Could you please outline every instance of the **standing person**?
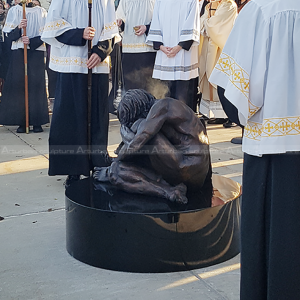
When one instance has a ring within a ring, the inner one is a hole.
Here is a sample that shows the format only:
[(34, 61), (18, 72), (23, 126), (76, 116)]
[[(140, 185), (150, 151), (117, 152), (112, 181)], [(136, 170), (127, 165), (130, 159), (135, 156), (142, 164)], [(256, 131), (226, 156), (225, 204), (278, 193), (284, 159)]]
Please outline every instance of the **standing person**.
[[(4, 29), (8, 42), (11, 43), (11, 58), (7, 73), (0, 105), (0, 124), (5, 125), (19, 125), (17, 132), (22, 133), (26, 132), (25, 99), (25, 77), (24, 54), (24, 44), (28, 50), (28, 68), (27, 72), (28, 76), (29, 110), (29, 125), (33, 125), (33, 132), (42, 132), (43, 130), (41, 126), (49, 122), (47, 103), (45, 79), (45, 69), (44, 58), (45, 46), (40, 37), (42, 31), (45, 23), (46, 15), (46, 11), (40, 7), (34, 6), (31, 0), (28, 0), (26, 8), (26, 19), (23, 19), (23, 10), (22, 5), (17, 5), (11, 8), (8, 13)], [(23, 28), (27, 28), (27, 36), (23, 35)]]
[(150, 26), (151, 21), (152, 19), (155, 0), (121, 0), (118, 7), (117, 11), (118, 25), (124, 29), (122, 44), (122, 65), (124, 76), (124, 86), (126, 91), (130, 89), (143, 89), (154, 94), (156, 96), (152, 89), (156, 86), (155, 81), (152, 76), (156, 53), (152, 46), (146, 44), (146, 39)]
[[(52, 0), (42, 39), (51, 46), (50, 68), (58, 73), (55, 100), (49, 138), (49, 175), (68, 175), (66, 187), (74, 180), (80, 179), (80, 175), (89, 176), (94, 166), (105, 166), (107, 157), (108, 129), (109, 122), (108, 105), (109, 61), (108, 56), (112, 50), (114, 42), (120, 41), (116, 19), (114, 3), (112, 0), (93, 0), (92, 7), (92, 27), (88, 27), (89, 15), (88, 0)], [(87, 98), (88, 94), (88, 69), (92, 69), (93, 73), (92, 84), (91, 149), (91, 164), (90, 164), (87, 145), (89, 140), (87, 132), (88, 120)], [(92, 55), (88, 60), (88, 40), (92, 40)]]
[(211, 83), (218, 85), (229, 102), (235, 107), (235, 111), (227, 110), (231, 118), (245, 126), (243, 141), (244, 161), (243, 186), (243, 198), (241, 212), (241, 300), (262, 300), (287, 299), (296, 300), (300, 299), (299, 277), (300, 279), (299, 256), (300, 240), (299, 236), (300, 220), (299, 216), (300, 206), (299, 197), (300, 189), (298, 179), (300, 175), (300, 87), (299, 83), (300, 73), (300, 2), (295, 0), (253, 0), (246, 4), (241, 12), (213, 73), (210, 78)]
[(227, 119), (227, 116), (223, 110), (218, 96), (216, 87), (208, 82), (208, 79), (225, 45), (227, 39), (231, 31), (237, 16), (237, 4), (232, 0), (210, 0), (210, 3), (206, 5), (204, 14), (201, 18), (201, 34), (203, 41), (201, 44), (201, 52), (199, 60), (199, 89), (202, 94), (202, 98), (200, 102), (200, 112), (209, 119), (208, 124), (221, 123), (225, 123)]
[(198, 0), (156, 0), (154, 9), (152, 22), (150, 28), (149, 34), (147, 38), (147, 43), (152, 44), (157, 51), (153, 74), (153, 78), (160, 79), (168, 85), (169, 91), (165, 96), (168, 96), (180, 100), (184, 102), (195, 111), (196, 103), (198, 75), (198, 48), (200, 37), (200, 19), (199, 4)]

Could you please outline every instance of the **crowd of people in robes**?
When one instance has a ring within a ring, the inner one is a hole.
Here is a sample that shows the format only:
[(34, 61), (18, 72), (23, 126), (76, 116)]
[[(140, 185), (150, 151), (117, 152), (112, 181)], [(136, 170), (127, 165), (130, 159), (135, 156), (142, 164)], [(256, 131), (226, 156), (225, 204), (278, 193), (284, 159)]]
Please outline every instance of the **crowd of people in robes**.
[[(2, 31), (3, 41), (1, 45), (1, 76), (0, 125), (18, 125), (17, 134), (26, 132), (24, 72), (28, 77), (29, 124), (34, 133), (43, 131), (42, 125), (49, 123), (49, 111), (53, 112), (49, 139), (50, 162), (49, 175), (67, 175), (76, 180), (82, 175), (88, 175), (94, 166), (106, 165), (108, 159), (107, 150), (109, 112), (115, 111), (116, 107), (110, 104), (128, 90), (141, 88), (158, 98), (171, 97), (187, 104), (195, 113), (199, 113), (213, 122), (227, 117), (221, 106), (215, 86), (207, 81), (221, 53), (236, 18), (238, 8), (234, 0), (139, 0), (93, 1), (92, 12), (92, 25), (88, 26), (88, 5), (85, 0), (52, 0), (49, 12), (42, 8), (39, 0), (27, 0), (26, 9), (26, 19), (23, 19), (23, 8), (19, 0), (15, 0), (14, 5), (8, 10)], [(92, 69), (93, 75), (92, 90), (92, 115), (90, 125), (91, 137), (87, 137), (86, 102), (86, 87), (88, 69)], [(91, 144), (92, 151), (97, 152), (90, 161), (90, 155), (86, 154), (86, 144)], [(92, 58), (88, 58), (88, 41), (92, 41)], [(28, 62), (25, 68), (23, 52), (27, 48)], [(109, 75), (111, 71), (112, 87), (109, 99)], [(77, 149), (83, 149), (84, 154), (76, 155)], [(45, 67), (48, 79), (46, 92)], [(26, 27), (26, 36), (23, 34)], [(108, 60), (111, 54), (112, 61)]]
[[(33, 126), (33, 132), (43, 132), (42, 125), (49, 123), (49, 118), (47, 100), (45, 75), (44, 58), (45, 45), (41, 39), (41, 33), (44, 27), (47, 14), (46, 10), (30, 1), (28, 1), (26, 9), (27, 10), (26, 19), (23, 19), (23, 9), (21, 5), (16, 5), (10, 8), (8, 12), (3, 30), (4, 35), (4, 43), (2, 48), (5, 48), (9, 62), (4, 75), (5, 80), (2, 92), (0, 107), (0, 123), (4, 125), (18, 125), (17, 133), (21, 133), (25, 132), (25, 85), (25, 68), (28, 77), (29, 119), (29, 124)], [(27, 67), (25, 67), (24, 61), (24, 47), (27, 48)], [(26, 35), (23, 34), (23, 28), (26, 28)], [(6, 48), (9, 44), (9, 49)]]
[[(241, 236), (241, 300), (299, 299), (298, 276), (299, 247), (298, 232), (300, 204), (297, 198), (300, 192), (297, 182), (300, 160), (300, 108), (299, 104), (300, 52), (300, 1), (293, 0), (94, 0), (92, 8), (92, 22), (89, 26), (89, 9), (87, 0), (52, 0), (48, 14), (38, 0), (27, 0), (26, 19), (23, 18), (23, 9), (18, 2), (7, 11), (6, 3), (0, 0), (0, 125), (18, 125), (17, 133), (25, 132), (24, 76), (25, 70), (23, 55), (24, 46), (28, 49), (29, 109), (30, 123), (33, 127), (33, 132), (41, 132), (49, 119), (45, 79), (45, 56), (47, 60), (48, 79), (54, 78), (47, 98), (55, 99), (49, 139), (49, 175), (67, 175), (66, 187), (83, 175), (89, 176), (94, 167), (108, 166), (111, 162), (107, 152), (109, 113), (109, 73), (114, 70), (112, 101), (116, 96), (116, 90), (143, 89), (153, 94), (156, 98), (171, 97), (185, 103), (195, 112), (208, 119), (207, 123), (218, 123), (228, 127), (238, 125), (244, 128), (243, 142), (244, 160)], [(91, 119), (88, 121), (87, 88), (91, 78)], [(87, 53), (91, 42), (91, 54)], [(112, 69), (109, 58), (110, 54), (112, 59)]]
[[(116, 107), (111, 104), (129, 89), (141, 88), (152, 94), (157, 98), (170, 97), (183, 101), (197, 113), (208, 119), (208, 123), (226, 123), (228, 127), (236, 125), (228, 120), (219, 100), (216, 86), (207, 81), (222, 51), (237, 16), (238, 7), (249, 1), (237, 1), (238, 6), (233, 0), (117, 0), (108, 2), (104, 10), (110, 10), (116, 22), (116, 30), (122, 40), (118, 43), (113, 42), (113, 52), (105, 52), (112, 57), (111, 63), (106, 60), (106, 66), (113, 66), (104, 72), (111, 72), (112, 84), (108, 107), (109, 112), (115, 112)], [(8, 11), (2, 30), (1, 57), (0, 74), (1, 80), (0, 125), (18, 125), (17, 133), (25, 132), (24, 86), (23, 82), (24, 66), (22, 52), (25, 44), (28, 50), (29, 106), (30, 125), (33, 126), (33, 132), (41, 132), (43, 125), (49, 122), (48, 109), (52, 113), (54, 100), (58, 95), (59, 89), (56, 84), (61, 81), (59, 73), (84, 73), (82, 69), (71, 67), (66, 63), (58, 66), (65, 54), (57, 55), (57, 51), (66, 52), (66, 48), (75, 49), (80, 45), (69, 40), (74, 37), (67, 35), (67, 41), (58, 41), (63, 37), (57, 36), (48, 37), (51, 32), (45, 23), (47, 12), (42, 8), (39, 0), (27, 0), (26, 21), (22, 16), (22, 7), (19, 0), (14, 0), (14, 5)], [(46, 57), (47, 85), (47, 94), (45, 93), (44, 56)], [(51, 13), (57, 1), (52, 1), (48, 18), (54, 18), (51, 22), (56, 20)], [(68, 21), (72, 16), (59, 16), (59, 19)], [(22, 33), (25, 26), (28, 32), (26, 38)], [(70, 28), (75, 29), (79, 24), (71, 24)], [(21, 82), (15, 89), (14, 81)], [(63, 35), (64, 31), (58, 30), (57, 34)], [(77, 53), (78, 57), (82, 58), (82, 53)], [(56, 124), (54, 115), (53, 129)], [(62, 51), (62, 45), (68, 45)], [(80, 14), (80, 19), (85, 20)], [(43, 33), (44, 39), (40, 40)], [(99, 13), (95, 13), (99, 19)], [(63, 4), (67, 6), (67, 1)]]
[(142, 88), (159, 98), (170, 97), (183, 101), (192, 109), (203, 116), (210, 123), (225, 123), (224, 127), (237, 126), (228, 119), (219, 100), (216, 87), (207, 81), (214, 67), (231, 31), (238, 13), (238, 9), (248, 1), (220, 0), (177, 0), (173, 1), (169, 0), (121, 0), (118, 4), (117, 12), (118, 24), (122, 37), (122, 57), (121, 68), (123, 76), (122, 85), (124, 91), (134, 88)]

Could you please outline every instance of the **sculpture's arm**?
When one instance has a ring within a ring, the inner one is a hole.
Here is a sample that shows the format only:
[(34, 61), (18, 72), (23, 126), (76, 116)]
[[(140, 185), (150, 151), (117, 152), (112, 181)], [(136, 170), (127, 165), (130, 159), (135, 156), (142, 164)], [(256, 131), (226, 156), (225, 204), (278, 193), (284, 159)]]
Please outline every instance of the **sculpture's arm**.
[(124, 125), (122, 125), (120, 129), (120, 133), (122, 138), (123, 143), (126, 145), (127, 145), (134, 139), (135, 135), (135, 134), (131, 129)]
[(120, 131), (123, 143), (125, 144), (129, 144), (134, 138), (138, 130), (138, 128), (142, 125), (140, 124), (146, 120), (142, 118), (138, 120), (137, 120), (130, 128), (124, 125), (121, 126)]
[(167, 119), (169, 114), (168, 109), (168, 101), (162, 100), (153, 106), (150, 111), (147, 117), (144, 121), (140, 123), (135, 136), (129, 144), (124, 146), (119, 153), (118, 160), (123, 160), (126, 156), (138, 151), (153, 137), (158, 133)]
[(167, 119), (168, 119), (169, 115), (168, 104), (166, 100), (165, 102), (162, 100), (158, 104), (153, 106), (148, 115), (145, 121), (140, 124), (138, 128), (137, 132), (134, 138), (130, 144), (130, 150), (136, 151), (140, 149), (152, 138), (159, 132)]

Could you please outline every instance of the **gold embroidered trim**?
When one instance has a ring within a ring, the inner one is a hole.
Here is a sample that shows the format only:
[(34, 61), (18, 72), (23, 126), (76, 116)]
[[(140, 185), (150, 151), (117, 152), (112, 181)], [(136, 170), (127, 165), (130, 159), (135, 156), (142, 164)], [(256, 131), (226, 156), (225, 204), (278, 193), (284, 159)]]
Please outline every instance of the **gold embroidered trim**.
[(135, 44), (123, 44), (125, 43), (122, 44), (123, 48), (131, 48), (129, 49), (136, 48), (151, 48), (152, 50), (152, 47), (145, 43)]
[[(13, 29), (17, 27), (19, 25), (16, 25), (12, 23), (5, 23), (4, 28), (2, 29), (8, 28), (12, 28)], [(40, 27), (39, 32), (40, 33), (42, 33), (44, 31), (44, 27), (42, 27), (44, 26)]]
[(262, 129), (261, 131), (262, 125), (258, 123), (250, 122), (248, 120), (248, 122), (244, 129), (244, 137), (252, 140), (256, 140), (258, 141), (260, 140)]
[(114, 21), (108, 24), (106, 24), (105, 23), (104, 28), (101, 35), (104, 36), (106, 32), (108, 32), (114, 30), (116, 27), (117, 29), (117, 21)]
[(50, 22), (45, 25), (44, 30), (45, 31), (51, 31), (60, 29), (64, 27), (67, 27), (69, 25), (68, 22), (62, 19), (62, 20)]
[(300, 134), (300, 117), (287, 117), (285, 118), (276, 118), (264, 119), (263, 124), (252, 122), (248, 122), (245, 128), (244, 132), (244, 136), (249, 139), (256, 140), (260, 140), (261, 138), (272, 137), (291, 136)]
[(229, 79), (232, 84), (239, 90), (240, 90), (247, 99), (249, 106), (248, 117), (249, 119), (261, 108), (251, 103), (249, 96), (249, 83), (250, 85), (249, 75), (241, 66), (236, 63), (234, 59), (225, 53), (222, 53), (215, 67), (218, 70), (224, 73)]
[[(80, 67), (87, 68), (87, 63), (88, 59), (86, 59), (79, 57), (58, 57), (51, 55), (51, 57), (50, 59), (52, 64), (63, 66), (75, 66)], [(110, 63), (106, 60), (104, 60), (95, 67), (104, 66), (106, 66)]]
[(13, 29), (17, 27), (19, 25), (16, 25), (12, 23), (5, 23), (4, 28), (4, 29), (7, 28), (12, 28)]

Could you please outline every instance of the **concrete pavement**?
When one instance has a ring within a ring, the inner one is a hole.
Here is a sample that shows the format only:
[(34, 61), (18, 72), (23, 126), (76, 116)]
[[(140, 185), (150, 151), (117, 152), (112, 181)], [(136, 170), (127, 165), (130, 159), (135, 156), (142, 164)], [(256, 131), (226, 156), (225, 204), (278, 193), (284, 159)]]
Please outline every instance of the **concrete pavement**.
[[(16, 127), (0, 127), (0, 219), (5, 218), (0, 223), (0, 300), (87, 300), (122, 300), (187, 300), (191, 299), (210, 300), (239, 300), (239, 256), (224, 263), (207, 268), (184, 272), (157, 274), (139, 274), (110, 271), (92, 267), (77, 261), (68, 254), (65, 248), (64, 176), (51, 177), (47, 176), (48, 157), (48, 141), (49, 125), (46, 125), (43, 133), (17, 134)], [(224, 129), (221, 125), (208, 125), (208, 132), (211, 145), (213, 172), (241, 182), (242, 176), (242, 157), (241, 146), (230, 143), (231, 138), (241, 136), (241, 128)], [(109, 140), (111, 154), (120, 141), (119, 130), (119, 124), (115, 117), (111, 115)]]

